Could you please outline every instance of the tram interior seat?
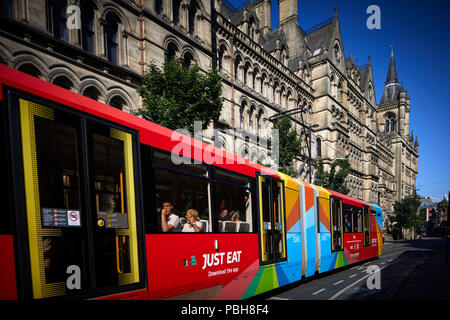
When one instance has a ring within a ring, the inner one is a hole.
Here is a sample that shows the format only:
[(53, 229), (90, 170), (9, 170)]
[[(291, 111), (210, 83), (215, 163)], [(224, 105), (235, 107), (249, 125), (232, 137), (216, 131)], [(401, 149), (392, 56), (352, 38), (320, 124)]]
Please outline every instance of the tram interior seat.
[(232, 221), (224, 221), (224, 232), (236, 232), (237, 230), (237, 226), (236, 222)]
[(202, 224), (202, 232), (208, 232), (208, 220), (200, 220), (200, 221)]
[(250, 226), (251, 225), (247, 222), (238, 222), (237, 228), (237, 232), (249, 232)]

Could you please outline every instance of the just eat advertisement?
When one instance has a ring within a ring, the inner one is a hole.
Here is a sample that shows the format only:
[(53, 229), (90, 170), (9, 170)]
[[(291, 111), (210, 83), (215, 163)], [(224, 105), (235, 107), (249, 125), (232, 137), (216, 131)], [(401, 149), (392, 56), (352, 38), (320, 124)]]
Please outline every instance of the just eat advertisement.
[(152, 299), (162, 299), (188, 292), (191, 295), (186, 298), (194, 298), (197, 293), (203, 297), (223, 299), (232, 295), (235, 299), (243, 295), (243, 291), (248, 285), (258, 270), (259, 266), (258, 248), (258, 234), (242, 234), (238, 236), (231, 234), (203, 234), (199, 235), (171, 234), (168, 238), (166, 234), (147, 235), (147, 248), (149, 248), (147, 258), (150, 294)]

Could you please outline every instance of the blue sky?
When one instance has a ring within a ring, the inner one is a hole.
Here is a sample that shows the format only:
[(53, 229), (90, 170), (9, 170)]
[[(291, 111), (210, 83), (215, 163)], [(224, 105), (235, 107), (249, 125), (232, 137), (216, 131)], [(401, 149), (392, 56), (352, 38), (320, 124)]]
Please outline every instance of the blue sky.
[[(302, 28), (306, 30), (334, 16), (334, 7), (337, 6), (345, 56), (349, 56), (352, 49), (354, 59), (359, 58), (359, 65), (366, 64), (370, 54), (373, 69), (377, 102), (381, 99), (389, 63), (391, 47), (393, 43), (396, 66), (400, 82), (403, 82), (411, 100), (410, 128), (419, 139), (419, 172), (416, 184), (420, 195), (442, 199), (450, 190), (450, 132), (449, 128), (450, 112), (450, 18), (450, 1), (446, 0), (394, 0), (389, 1), (369, 0), (298, 0), (299, 22)], [(379, 5), (381, 13), (381, 30), (369, 30), (366, 26), (366, 21), (370, 15), (365, 12), (370, 5)], [(278, 27), (278, 1), (272, 0), (272, 28)], [(247, 2), (243, 0), (230, 0), (235, 6)]]

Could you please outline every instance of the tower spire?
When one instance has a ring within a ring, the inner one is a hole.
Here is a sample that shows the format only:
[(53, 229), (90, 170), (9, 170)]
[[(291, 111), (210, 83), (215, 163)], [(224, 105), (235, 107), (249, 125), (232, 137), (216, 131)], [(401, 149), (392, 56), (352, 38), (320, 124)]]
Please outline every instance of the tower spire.
[(391, 50), (390, 61), (388, 70), (385, 83), (385, 88), (381, 99), (379, 104), (382, 104), (393, 101), (398, 99), (401, 90), (398, 77), (394, 56), (393, 44), (391, 42)]
[(391, 52), (390, 62), (386, 79), (385, 85), (393, 84), (397, 84), (398, 86), (399, 82), (396, 67), (394, 57), (394, 52), (392, 47)]

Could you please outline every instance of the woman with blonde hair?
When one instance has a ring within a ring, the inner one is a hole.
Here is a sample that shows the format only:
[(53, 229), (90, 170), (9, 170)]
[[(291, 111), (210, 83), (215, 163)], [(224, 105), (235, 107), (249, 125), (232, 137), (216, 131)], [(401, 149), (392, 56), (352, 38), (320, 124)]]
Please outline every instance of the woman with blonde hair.
[(242, 221), (240, 219), (240, 214), (238, 210), (234, 211), (233, 210), (230, 214), (231, 218), (231, 220), (235, 222), (238, 222)]
[(199, 221), (198, 216), (199, 215), (197, 210), (193, 209), (190, 209), (186, 211), (186, 221), (187, 221), (182, 230), (182, 232), (201, 232), (202, 230), (202, 223)]

